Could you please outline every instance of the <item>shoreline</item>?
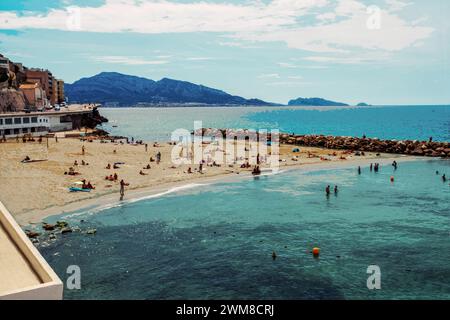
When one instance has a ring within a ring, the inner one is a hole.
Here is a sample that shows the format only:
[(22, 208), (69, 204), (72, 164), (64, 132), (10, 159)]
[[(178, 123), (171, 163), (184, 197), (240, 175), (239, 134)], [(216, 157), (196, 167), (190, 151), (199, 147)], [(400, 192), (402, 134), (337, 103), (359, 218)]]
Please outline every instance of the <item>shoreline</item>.
[[(98, 211), (103, 211), (111, 208), (149, 199), (159, 197), (185, 189), (195, 188), (212, 184), (232, 182), (241, 179), (255, 178), (252, 174), (247, 172), (235, 173), (237, 172), (229, 172), (227, 173), (220, 173), (210, 176), (200, 176), (194, 177), (188, 181), (184, 180), (164, 183), (157, 186), (153, 186), (139, 187), (127, 190), (123, 201), (119, 201), (119, 191), (114, 191), (85, 199), (68, 203), (61, 206), (54, 206), (41, 210), (37, 209), (24, 213), (15, 215), (15, 218), (22, 227), (36, 225), (41, 223), (46, 219), (53, 217), (73, 214), (79, 212)], [(302, 171), (307, 172), (327, 170), (341, 170), (356, 166), (361, 166), (368, 165), (375, 162), (374, 160), (382, 165), (390, 165), (392, 161), (402, 162), (434, 160), (432, 158), (402, 155), (383, 154), (377, 158), (362, 158), (338, 161), (305, 163), (280, 166), (278, 173), (272, 173), (269, 175), (273, 175), (295, 171)]]

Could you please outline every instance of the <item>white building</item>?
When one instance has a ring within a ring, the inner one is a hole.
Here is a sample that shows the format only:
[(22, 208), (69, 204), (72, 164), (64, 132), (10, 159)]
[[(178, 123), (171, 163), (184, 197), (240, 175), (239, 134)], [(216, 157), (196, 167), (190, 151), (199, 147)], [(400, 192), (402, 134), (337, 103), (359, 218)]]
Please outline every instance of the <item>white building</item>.
[(9, 138), (30, 134), (34, 136), (44, 136), (52, 132), (68, 131), (81, 128), (84, 120), (93, 114), (93, 107), (81, 106), (73, 106), (64, 111), (52, 111), (25, 113), (24, 112), (0, 114), (0, 138), (4, 137)]
[(0, 114), (0, 137), (6, 136), (6, 138), (11, 137), (22, 136), (26, 134), (30, 134), (34, 136), (45, 135), (50, 131), (50, 120), (48, 116), (44, 115), (31, 114), (21, 113), (13, 113), (11, 114)]

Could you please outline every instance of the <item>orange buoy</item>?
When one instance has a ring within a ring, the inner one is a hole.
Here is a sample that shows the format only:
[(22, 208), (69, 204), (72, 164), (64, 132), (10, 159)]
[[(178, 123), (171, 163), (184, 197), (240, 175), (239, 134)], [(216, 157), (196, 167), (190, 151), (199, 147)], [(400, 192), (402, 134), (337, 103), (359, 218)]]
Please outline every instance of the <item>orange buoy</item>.
[(394, 176), (391, 176), (390, 179), (391, 182), (394, 182)]
[(312, 253), (314, 257), (318, 257), (320, 253), (320, 248), (316, 247), (314, 249), (313, 247)]

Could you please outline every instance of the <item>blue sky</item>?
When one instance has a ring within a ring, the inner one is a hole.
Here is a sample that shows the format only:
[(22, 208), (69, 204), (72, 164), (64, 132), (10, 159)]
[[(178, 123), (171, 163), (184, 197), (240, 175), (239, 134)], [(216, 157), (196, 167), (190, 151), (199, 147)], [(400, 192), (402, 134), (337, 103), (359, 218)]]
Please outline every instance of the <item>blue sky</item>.
[(0, 0), (0, 53), (28, 66), (48, 68), (57, 76), (69, 82), (104, 71), (115, 71), (158, 80), (165, 77), (189, 81), (221, 89), (233, 94), (283, 103), (295, 97), (322, 97), (354, 104), (363, 101), (375, 104), (450, 104), (450, 20), (446, 16), (450, 9), (450, 1), (446, 0), (255, 0), (251, 1), (137, 0), (85, 0), (81, 1), (59, 0)]

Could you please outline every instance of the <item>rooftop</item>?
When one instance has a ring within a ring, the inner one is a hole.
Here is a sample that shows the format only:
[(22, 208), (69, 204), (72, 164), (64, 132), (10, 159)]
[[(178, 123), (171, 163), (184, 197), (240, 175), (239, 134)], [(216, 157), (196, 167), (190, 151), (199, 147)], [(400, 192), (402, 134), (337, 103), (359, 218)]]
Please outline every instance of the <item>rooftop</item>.
[(38, 87), (39, 87), (39, 83), (24, 83), (26, 84), (21, 84), (19, 88), (22, 89), (34, 89)]
[(92, 106), (86, 105), (81, 105), (75, 104), (77, 105), (71, 105), (66, 108), (61, 108), (61, 111), (49, 110), (48, 110), (41, 112), (32, 112), (28, 113), (24, 112), (16, 112), (0, 113), (0, 117), (4, 118), (5, 117), (9, 117), (32, 116), (39, 116), (60, 115), (58, 116), (65, 115), (87, 113), (88, 113), (92, 112), (93, 108)]

